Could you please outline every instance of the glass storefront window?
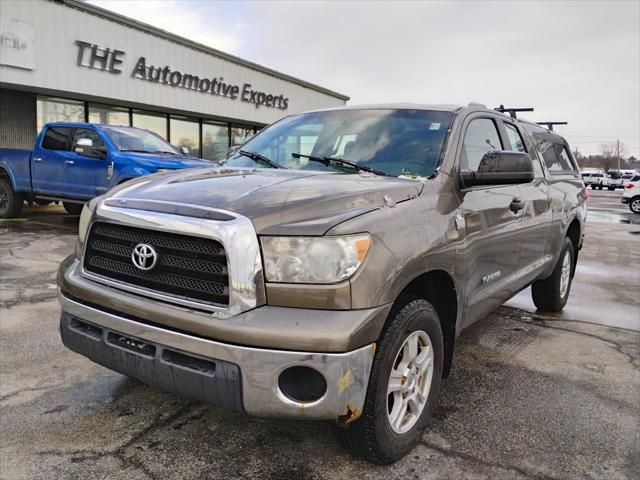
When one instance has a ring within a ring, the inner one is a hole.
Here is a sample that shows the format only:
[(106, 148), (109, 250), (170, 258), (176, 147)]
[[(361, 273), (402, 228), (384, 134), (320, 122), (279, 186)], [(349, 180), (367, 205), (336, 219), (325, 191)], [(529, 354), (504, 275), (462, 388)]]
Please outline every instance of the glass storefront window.
[(219, 161), (225, 158), (229, 147), (229, 135), (228, 126), (223, 124), (217, 124), (203, 123), (202, 128), (202, 150), (203, 148), (202, 157), (210, 160)]
[(248, 140), (254, 135), (254, 127), (250, 127), (246, 126), (245, 127), (239, 126), (232, 126), (231, 131), (231, 145), (239, 145), (243, 144)]
[(166, 140), (168, 139), (167, 132), (167, 124), (166, 115), (158, 113), (142, 111), (143, 110), (133, 110), (132, 118), (133, 122), (133, 126), (153, 132), (157, 134)]
[(85, 113), (84, 102), (80, 101), (49, 97), (38, 96), (37, 101), (37, 129), (39, 133), (43, 126), (49, 122), (85, 122)]
[(186, 117), (179, 117), (171, 115), (170, 118), (170, 143), (175, 146), (180, 147), (184, 146), (188, 148), (192, 156), (200, 156), (199, 122), (195, 119)]
[(124, 126), (129, 126), (129, 112), (128, 108), (119, 107), (99, 104), (89, 104), (89, 122), (94, 123), (106, 124)]

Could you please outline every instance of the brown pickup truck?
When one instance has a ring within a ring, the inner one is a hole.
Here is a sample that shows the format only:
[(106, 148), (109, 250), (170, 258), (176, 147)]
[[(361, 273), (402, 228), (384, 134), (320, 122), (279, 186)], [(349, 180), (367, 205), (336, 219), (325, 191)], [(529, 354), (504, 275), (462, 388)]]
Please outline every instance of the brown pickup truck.
[(141, 177), (117, 187), (85, 205), (81, 215), (76, 252), (60, 266), (61, 335), (65, 346), (111, 369), (176, 393), (254, 415), (337, 421), (348, 444), (372, 463), (391, 463), (416, 446), (427, 427), (442, 382), (451, 368), (456, 337), (467, 327), (531, 284), (535, 306), (544, 311), (560, 311), (567, 301), (582, 239), (587, 208), (584, 185), (565, 139), (550, 131), (481, 106), (385, 105), (324, 110), (286, 117), (260, 132), (217, 167)]

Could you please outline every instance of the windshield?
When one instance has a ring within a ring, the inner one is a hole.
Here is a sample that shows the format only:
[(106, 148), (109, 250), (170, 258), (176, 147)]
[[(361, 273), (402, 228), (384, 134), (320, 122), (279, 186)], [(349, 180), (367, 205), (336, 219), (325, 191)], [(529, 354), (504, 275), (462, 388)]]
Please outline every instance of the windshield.
[[(226, 162), (230, 166), (269, 166), (259, 155), (284, 168), (337, 171), (353, 173), (358, 169), (347, 164), (354, 163), (363, 168), (394, 176), (425, 177), (431, 176), (438, 164), (446, 135), (454, 116), (452, 112), (402, 109), (363, 109), (359, 110), (341, 110), (309, 113), (287, 117), (259, 133), (248, 142)], [(347, 162), (330, 162), (326, 159), (339, 159)]]
[(163, 139), (157, 135), (148, 131), (139, 129), (122, 127), (101, 127), (115, 147), (122, 151), (133, 151), (149, 153), (166, 153), (178, 155), (179, 154), (175, 148)]

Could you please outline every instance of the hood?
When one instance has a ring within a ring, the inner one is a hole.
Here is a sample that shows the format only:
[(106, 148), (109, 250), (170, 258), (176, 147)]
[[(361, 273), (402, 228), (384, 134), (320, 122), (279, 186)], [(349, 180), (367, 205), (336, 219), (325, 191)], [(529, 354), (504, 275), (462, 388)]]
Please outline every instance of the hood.
[(240, 214), (251, 219), (258, 234), (278, 234), (321, 235), (334, 226), (350, 218), (382, 207), (386, 204), (403, 202), (419, 195), (423, 187), (423, 183), (412, 180), (378, 176), (366, 173), (356, 174), (344, 174), (328, 172), (272, 169), (236, 169), (220, 167), (184, 171), (172, 174), (145, 176), (111, 190), (105, 197), (115, 201), (123, 199), (158, 202), (164, 201), (225, 210)]
[(163, 155), (140, 153), (136, 152), (120, 152), (119, 154), (122, 156), (135, 161), (141, 165), (147, 167), (173, 169), (208, 167), (215, 165), (213, 162), (201, 159), (196, 157)]

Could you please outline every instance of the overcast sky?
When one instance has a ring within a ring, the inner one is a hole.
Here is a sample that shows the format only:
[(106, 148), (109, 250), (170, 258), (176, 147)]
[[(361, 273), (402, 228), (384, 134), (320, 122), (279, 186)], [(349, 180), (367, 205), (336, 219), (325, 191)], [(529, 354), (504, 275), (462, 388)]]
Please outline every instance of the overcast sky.
[(481, 1), (341, 2), (324, 1), (278, 2), (226, 2), (202, 0), (91, 0), (92, 3), (210, 46), (348, 95), (352, 104), (399, 102), (466, 104), (473, 101), (491, 106), (534, 106), (536, 111), (525, 116), (534, 121), (568, 121), (570, 125), (555, 128), (583, 153), (597, 153), (600, 144), (621, 138), (627, 155), (640, 156), (640, 1), (527, 2), (523, 1), (485, 2)]

